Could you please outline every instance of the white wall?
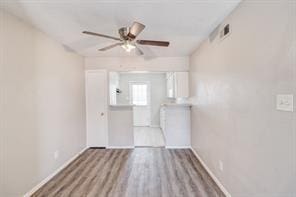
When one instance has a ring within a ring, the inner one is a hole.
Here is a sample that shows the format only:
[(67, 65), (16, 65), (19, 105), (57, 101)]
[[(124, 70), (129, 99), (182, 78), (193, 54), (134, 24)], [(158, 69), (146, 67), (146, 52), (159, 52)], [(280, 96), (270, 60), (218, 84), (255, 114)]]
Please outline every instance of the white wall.
[[(296, 95), (296, 6), (295, 1), (284, 0), (278, 1), (260, 1), (244, 0), (239, 6), (223, 23), (230, 23), (232, 31), (231, 35), (222, 41), (216, 40), (211, 43), (207, 41), (191, 56), (190, 67), (191, 88), (192, 100), (194, 104), (192, 108), (192, 145), (201, 157), (230, 193), (234, 196), (271, 196), (275, 197), (282, 196), (296, 196), (296, 112), (284, 112), (276, 110), (276, 94), (294, 94), (294, 99)], [(224, 171), (219, 171), (219, 159), (224, 163)]]
[(137, 71), (189, 71), (189, 57), (157, 57), (150, 59), (146, 59), (142, 57), (85, 57), (85, 70), (94, 69), (104, 69), (116, 71), (130, 71), (128, 70)]
[(164, 102), (166, 101), (166, 77), (165, 73), (148, 73), (144, 74), (136, 73), (120, 73), (119, 82), (119, 87), (121, 91), (122, 89), (122, 93), (117, 95), (117, 104), (130, 104), (129, 86), (129, 82), (131, 81), (136, 82), (150, 82), (150, 87), (151, 93), (150, 91), (151, 101), (151, 125), (154, 126), (160, 126), (160, 116), (159, 118), (160, 110), (160, 105)]
[(133, 110), (132, 106), (109, 106), (109, 120), (108, 125), (109, 123), (108, 131), (109, 129), (108, 136), (109, 134), (108, 141), (108, 146), (112, 148), (117, 147), (123, 147), (127, 148), (134, 147), (134, 142), (133, 121)]
[[(0, 85), (1, 94), (0, 101), (1, 139), (0, 166), (1, 188), (0, 196), (5, 196), (9, 197), (18, 196), (27, 192), (43, 179), (53, 172), (73, 156), (83, 149), (86, 141), (85, 120), (84, 77), (84, 62), (82, 57), (67, 51), (59, 44), (51, 39), (46, 35), (38, 31), (14, 17), (0, 10)], [(54, 152), (59, 149), (59, 158), (54, 160)]]

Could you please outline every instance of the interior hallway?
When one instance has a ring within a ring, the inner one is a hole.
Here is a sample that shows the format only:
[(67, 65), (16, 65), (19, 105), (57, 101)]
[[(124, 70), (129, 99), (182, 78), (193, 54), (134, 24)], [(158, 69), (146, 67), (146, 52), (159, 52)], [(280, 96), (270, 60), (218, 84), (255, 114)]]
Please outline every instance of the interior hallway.
[(164, 136), (161, 129), (156, 127), (134, 127), (134, 143), (136, 147), (164, 147), (165, 145), (165, 141)]

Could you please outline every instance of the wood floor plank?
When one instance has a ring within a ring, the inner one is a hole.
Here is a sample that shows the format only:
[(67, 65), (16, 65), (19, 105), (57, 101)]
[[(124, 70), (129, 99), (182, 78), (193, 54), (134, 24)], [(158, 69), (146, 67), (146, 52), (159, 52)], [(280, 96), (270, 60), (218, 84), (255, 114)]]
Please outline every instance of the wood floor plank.
[(175, 197), (183, 196), (190, 197), (224, 197), (224, 195), (208, 174), (190, 149), (179, 149), (151, 148), (138, 148), (134, 149), (89, 149), (86, 151), (51, 180), (31, 196), (35, 197), (52, 196), (70, 197), (68, 196), (79, 197)]

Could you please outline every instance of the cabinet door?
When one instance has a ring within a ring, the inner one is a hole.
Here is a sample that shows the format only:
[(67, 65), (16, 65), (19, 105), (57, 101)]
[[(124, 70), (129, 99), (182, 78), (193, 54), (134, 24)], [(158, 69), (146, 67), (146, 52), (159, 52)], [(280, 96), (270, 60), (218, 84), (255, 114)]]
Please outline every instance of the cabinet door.
[(175, 74), (173, 72), (169, 72), (168, 74), (167, 72), (167, 97), (170, 98), (175, 98)]
[(176, 72), (175, 75), (175, 98), (184, 98), (189, 97), (189, 85), (188, 72)]
[(190, 107), (187, 107), (171, 106), (166, 108), (165, 115), (165, 127), (164, 134), (167, 148), (168, 147), (186, 147), (190, 146), (191, 138), (191, 116)]

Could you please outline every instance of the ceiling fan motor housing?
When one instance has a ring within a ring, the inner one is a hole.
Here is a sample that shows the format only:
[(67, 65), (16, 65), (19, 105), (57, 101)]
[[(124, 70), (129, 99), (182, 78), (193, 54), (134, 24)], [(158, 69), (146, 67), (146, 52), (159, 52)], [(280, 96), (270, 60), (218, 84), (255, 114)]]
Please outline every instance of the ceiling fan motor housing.
[(118, 30), (118, 31), (121, 39), (125, 40), (129, 40), (128, 34), (129, 32), (129, 27), (123, 27)]

